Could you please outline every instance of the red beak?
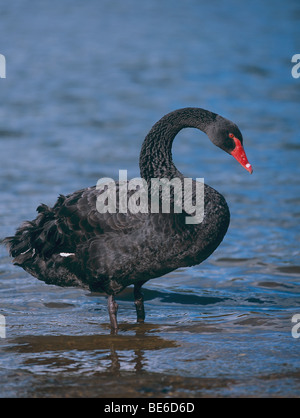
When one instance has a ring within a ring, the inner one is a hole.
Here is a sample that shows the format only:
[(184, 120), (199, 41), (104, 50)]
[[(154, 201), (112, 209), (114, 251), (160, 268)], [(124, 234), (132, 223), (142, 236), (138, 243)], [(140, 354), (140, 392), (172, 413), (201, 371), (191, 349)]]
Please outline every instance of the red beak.
[(231, 151), (231, 155), (248, 171), (251, 175), (253, 171), (251, 164), (248, 161), (245, 151), (240, 141), (240, 140), (235, 137), (233, 137), (234, 143), (235, 141), (236, 146), (232, 152)]

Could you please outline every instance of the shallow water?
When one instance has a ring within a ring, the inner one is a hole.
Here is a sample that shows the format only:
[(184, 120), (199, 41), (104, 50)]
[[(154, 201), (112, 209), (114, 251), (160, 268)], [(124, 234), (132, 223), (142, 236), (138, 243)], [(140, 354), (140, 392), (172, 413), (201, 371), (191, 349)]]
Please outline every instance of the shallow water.
[(139, 176), (138, 159), (141, 142), (155, 121), (173, 109), (186, 106), (198, 106), (212, 110), (235, 121), (243, 132), (246, 151), (254, 170), (252, 177), (230, 157), (213, 146), (201, 133), (190, 130), (181, 131), (174, 144), (174, 159), (179, 169), (188, 176), (201, 177), (225, 196), (231, 211), (231, 225), (223, 242), (214, 254), (200, 266), (179, 270), (145, 284), (146, 324), (136, 325), (131, 287), (118, 297), (120, 330), (118, 336), (110, 336), (105, 295), (45, 285), (12, 264), (4, 248), (0, 249), (0, 312), (6, 319), (6, 338), (0, 338), (0, 396), (21, 397), (88, 396), (111, 397), (300, 396), (299, 339), (292, 336), (292, 315), (300, 314), (299, 293), (300, 146), (299, 123), (300, 81), (291, 76), (291, 57), (300, 51), (300, 7), (297, 1), (238, 2), (162, 1), (140, 2), (136, 0), (51, 2), (18, 1), (1, 3), (0, 50), (7, 60), (7, 79), (0, 79), (0, 159), (1, 181), (0, 215), (1, 237), (12, 234), (21, 221), (35, 217), (35, 208), (42, 202), (52, 206), (60, 192), (65, 194), (96, 183), (103, 176), (118, 178), (118, 169), (127, 169), (129, 178)]

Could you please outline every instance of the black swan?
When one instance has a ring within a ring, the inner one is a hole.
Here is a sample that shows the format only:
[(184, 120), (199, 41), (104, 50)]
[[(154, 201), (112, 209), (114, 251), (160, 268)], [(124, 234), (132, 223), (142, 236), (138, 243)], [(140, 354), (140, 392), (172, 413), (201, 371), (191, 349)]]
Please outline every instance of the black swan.
[[(134, 285), (134, 297), (138, 322), (144, 322), (145, 316), (141, 286), (150, 279), (159, 277), (178, 268), (200, 264), (204, 260), (219, 246), (229, 226), (230, 214), (225, 198), (212, 188), (204, 184), (204, 216), (201, 223), (186, 223), (186, 217), (191, 215), (185, 212), (183, 204), (181, 214), (170, 209), (170, 213), (163, 213), (160, 206), (159, 213), (134, 213), (130, 212), (122, 213), (117, 209), (116, 213), (100, 213), (96, 207), (97, 198), (101, 192), (96, 186), (80, 190), (66, 196), (61, 195), (52, 209), (42, 203), (37, 209), (38, 215), (35, 220), (23, 223), (17, 230), (15, 236), (4, 239), (14, 263), (44, 282), (61, 286), (79, 286), (95, 291), (105, 292), (108, 296), (108, 308), (112, 332), (117, 332), (117, 304), (114, 297), (127, 286)], [(212, 112), (199, 108), (184, 108), (172, 112), (161, 118), (152, 128), (144, 140), (140, 155), (140, 167), (141, 177), (149, 186), (152, 179), (185, 179), (173, 164), (171, 151), (173, 140), (181, 129), (189, 127), (197, 128), (205, 133), (215, 145), (232, 155), (248, 171), (252, 174), (252, 168), (247, 159), (243, 146), (243, 139), (239, 128), (232, 122)], [(120, 183), (116, 183), (116, 190), (120, 188)], [(196, 197), (193, 189), (192, 200)], [(174, 189), (170, 201), (174, 196)]]

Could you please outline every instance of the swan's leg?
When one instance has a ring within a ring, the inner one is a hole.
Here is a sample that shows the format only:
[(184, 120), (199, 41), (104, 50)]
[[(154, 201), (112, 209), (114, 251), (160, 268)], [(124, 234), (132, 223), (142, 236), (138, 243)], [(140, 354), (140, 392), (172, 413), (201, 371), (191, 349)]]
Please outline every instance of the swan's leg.
[(109, 295), (108, 298), (108, 309), (110, 318), (111, 328), (112, 333), (115, 333), (116, 335), (118, 328), (117, 319), (117, 315), (118, 305), (115, 300), (113, 295)]
[(141, 291), (141, 286), (142, 286), (144, 282), (140, 283), (138, 283), (134, 285), (134, 294), (135, 304), (137, 316), (137, 322), (143, 323), (145, 319), (144, 301), (143, 294)]

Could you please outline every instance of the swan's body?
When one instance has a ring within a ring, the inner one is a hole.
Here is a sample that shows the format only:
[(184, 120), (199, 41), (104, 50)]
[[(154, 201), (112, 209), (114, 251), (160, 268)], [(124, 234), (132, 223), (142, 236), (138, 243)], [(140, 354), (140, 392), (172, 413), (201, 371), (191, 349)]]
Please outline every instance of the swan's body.
[[(104, 292), (110, 296), (108, 303), (112, 329), (117, 329), (116, 313), (117, 307), (113, 297), (126, 287), (133, 284), (138, 321), (143, 321), (145, 316), (140, 288), (147, 281), (165, 274), (178, 268), (199, 264), (209, 256), (218, 246), (226, 233), (229, 224), (230, 216), (227, 204), (223, 196), (205, 184), (204, 191), (204, 220), (198, 224), (186, 224), (186, 213), (120, 213), (99, 213), (95, 204), (101, 190), (94, 187), (81, 190), (67, 196), (60, 196), (53, 208), (43, 205), (38, 207), (39, 214), (35, 220), (25, 223), (17, 230), (16, 235), (5, 239), (15, 263), (37, 278), (47, 283), (62, 286), (78, 286)], [(141, 177), (149, 183), (151, 178), (184, 178), (172, 163), (171, 146), (176, 135), (183, 127), (195, 127), (206, 132), (215, 144), (233, 155), (248, 171), (253, 172), (244, 153), (237, 147), (242, 147), (242, 136), (235, 124), (213, 113), (198, 108), (186, 108), (168, 114), (155, 124), (145, 139), (140, 156)], [(238, 155), (233, 154), (238, 151)]]

